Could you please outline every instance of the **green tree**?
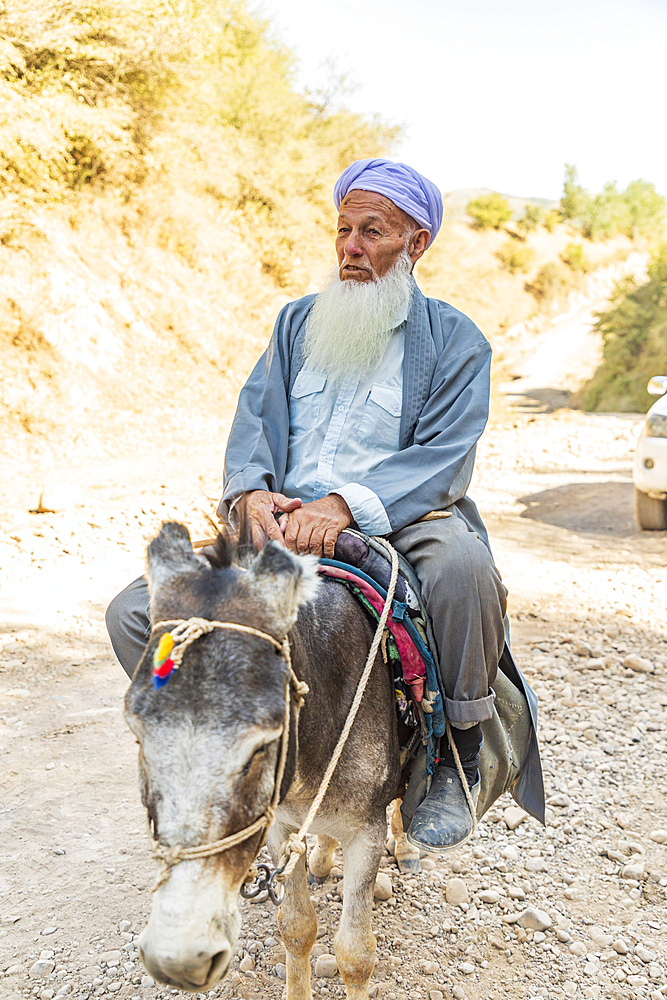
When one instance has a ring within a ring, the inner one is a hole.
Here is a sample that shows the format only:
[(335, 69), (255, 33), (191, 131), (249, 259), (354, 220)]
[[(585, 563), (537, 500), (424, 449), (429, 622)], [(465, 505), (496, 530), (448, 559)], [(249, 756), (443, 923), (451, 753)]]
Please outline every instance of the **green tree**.
[(666, 201), (664, 197), (658, 193), (652, 183), (639, 179), (628, 184), (624, 196), (628, 210), (628, 217), (626, 235), (633, 237), (639, 235), (652, 239), (659, 239), (665, 236), (665, 213)]
[(475, 227), (481, 229), (493, 228), (497, 230), (512, 217), (512, 211), (507, 201), (501, 194), (495, 192), (488, 195), (484, 195), (470, 201), (466, 208), (466, 212), (473, 220)]
[(525, 205), (523, 216), (518, 221), (518, 226), (526, 232), (534, 232), (543, 221), (543, 212), (541, 206), (529, 203)]
[(610, 308), (599, 315), (596, 328), (602, 335), (604, 343), (602, 364), (582, 391), (582, 401), (586, 409), (597, 410), (645, 411), (652, 401), (646, 394), (646, 385), (650, 376), (664, 372), (667, 340), (667, 245), (663, 245), (654, 253), (649, 270), (649, 280), (637, 288), (626, 283), (620, 286)]
[(574, 221), (578, 221), (586, 211), (590, 198), (586, 191), (578, 184), (577, 171), (575, 165), (565, 164), (565, 178), (563, 194), (561, 198), (560, 207), (563, 218)]
[(507, 270), (513, 274), (521, 272), (526, 272), (529, 268), (534, 258), (534, 251), (526, 242), (518, 242), (510, 237), (501, 247), (497, 252), (497, 256)]

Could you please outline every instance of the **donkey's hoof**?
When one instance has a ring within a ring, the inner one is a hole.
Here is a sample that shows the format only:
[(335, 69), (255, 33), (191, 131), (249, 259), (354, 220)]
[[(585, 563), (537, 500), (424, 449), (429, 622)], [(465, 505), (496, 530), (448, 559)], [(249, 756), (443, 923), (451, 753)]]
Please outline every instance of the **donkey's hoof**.
[(307, 883), (310, 885), (321, 885), (325, 884), (327, 880), (327, 876), (321, 877), (314, 875), (309, 871), (307, 873)]
[(397, 856), (396, 861), (398, 869), (401, 874), (417, 874), (421, 873), (421, 865), (419, 857), (412, 857), (398, 858)]

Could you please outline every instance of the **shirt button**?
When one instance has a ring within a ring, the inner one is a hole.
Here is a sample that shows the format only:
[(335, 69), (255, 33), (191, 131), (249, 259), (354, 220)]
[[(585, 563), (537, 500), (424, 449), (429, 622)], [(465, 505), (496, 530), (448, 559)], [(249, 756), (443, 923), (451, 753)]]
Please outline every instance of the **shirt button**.
[(346, 409), (345, 408), (343, 405), (339, 405), (338, 407), (338, 411), (341, 412), (342, 412)]

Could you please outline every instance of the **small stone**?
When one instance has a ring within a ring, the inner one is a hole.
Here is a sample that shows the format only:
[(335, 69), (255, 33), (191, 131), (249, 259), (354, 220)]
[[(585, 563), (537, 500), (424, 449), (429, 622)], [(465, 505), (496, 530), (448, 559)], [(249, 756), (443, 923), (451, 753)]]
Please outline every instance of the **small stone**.
[(515, 861), (519, 859), (520, 853), (519, 849), (513, 845), (510, 845), (503, 848), (500, 853), (502, 857), (508, 860)]
[(568, 996), (574, 996), (577, 991), (577, 985), (573, 980), (568, 980), (563, 983), (563, 992)]
[(384, 872), (379, 872), (376, 878), (373, 895), (376, 900), (385, 901), (389, 899), (393, 896), (393, 889), (391, 876)]
[(132, 926), (132, 922), (125, 919), (120, 921), (119, 928), (120, 932), (125, 932), (130, 930)]
[(587, 954), (587, 949), (585, 944), (581, 941), (576, 941), (569, 945), (569, 952), (577, 957), (582, 957)]
[(491, 904), (496, 904), (500, 900), (501, 896), (500, 892), (493, 890), (485, 890), (479, 893), (479, 898), (481, 902)]
[(55, 963), (50, 960), (37, 960), (31, 967), (29, 971), (29, 975), (34, 978), (45, 978), (51, 974), (55, 967)]
[(523, 888), (519, 886), (515, 885), (509, 885), (508, 888), (508, 894), (510, 898), (518, 900), (526, 900), (526, 894)]
[(155, 982), (151, 976), (145, 975), (141, 979), (141, 986), (146, 988), (150, 988), (155, 986)]
[(614, 817), (617, 825), (623, 829), (626, 829), (632, 825), (632, 818), (630, 814), (622, 812), (618, 812)]
[(107, 988), (109, 992), (115, 992), (120, 989), (123, 984), (121, 980), (114, 980), (108, 984)]
[(536, 931), (533, 936), (533, 942), (537, 944), (541, 944), (542, 942), (546, 940), (546, 935), (540, 931)]
[(615, 952), (621, 955), (625, 955), (628, 954), (629, 949), (627, 944), (622, 938), (618, 938), (612, 943), (612, 947)]
[(45, 770), (50, 771), (48, 770), (52, 770), (56, 767), (54, 762), (50, 762), (45, 765)]
[(239, 966), (239, 970), (243, 973), (254, 971), (255, 967), (255, 962), (251, 956), (247, 955), (241, 960)]
[(444, 995), (442, 991), (438, 990), (430, 990), (429, 993), (429, 1000), (444, 1000)]
[(450, 878), (446, 885), (446, 899), (447, 903), (453, 906), (461, 906), (468, 903), (469, 897), (467, 886), (464, 880), (460, 878)]
[(368, 995), (371, 1000), (378, 995), (378, 984), (374, 983), (369, 985), (368, 990)]
[(608, 934), (601, 928), (597, 926), (593, 926), (589, 928), (589, 934), (593, 942), (600, 948), (607, 948), (611, 946), (613, 942), (613, 936)]
[(475, 967), (474, 963), (466, 962), (460, 963), (459, 970), (465, 975), (472, 975), (475, 971)]
[(521, 824), (529, 815), (522, 809), (516, 806), (511, 806), (504, 809), (503, 816), (505, 823), (509, 830), (513, 830)]
[(650, 833), (650, 839), (654, 842), (660, 844), (667, 844), (667, 830), (663, 829), (656, 829)]
[(452, 991), (452, 996), (457, 1000), (465, 1000), (465, 993), (462, 987), (458, 985), (455, 985)]
[(644, 874), (644, 866), (643, 862), (639, 862), (635, 863), (632, 863), (625, 866), (622, 871), (622, 879), (640, 880)]
[(548, 867), (547, 863), (543, 857), (530, 857), (525, 860), (524, 865), (526, 870), (533, 873), (546, 871)]
[(6, 975), (13, 975), (18, 974), (23, 972), (23, 967), (20, 965), (11, 965), (5, 972)]
[(49, 926), (44, 928), (41, 932), (41, 936), (48, 936), (53, 934), (57, 932), (57, 927)]
[(571, 805), (571, 800), (569, 796), (561, 793), (552, 796), (546, 800), (546, 804), (550, 806), (565, 807)]
[(41, 990), (39, 994), (40, 1000), (51, 1000), (54, 996), (55, 990), (49, 987)]
[(64, 985), (60, 988), (56, 994), (56, 1000), (60, 998), (66, 997), (72, 990), (72, 985), (68, 983)]
[(122, 955), (120, 950), (115, 950), (115, 949), (99, 954), (99, 961), (107, 965), (117, 965), (120, 963)]
[(285, 983), (287, 976), (287, 969), (285, 963), (277, 963), (274, 967), (274, 972), (277, 977)]
[(316, 961), (314, 973), (317, 978), (332, 978), (338, 971), (337, 961), (334, 955), (328, 954), (320, 956)]
[(435, 975), (439, 974), (440, 968), (437, 962), (426, 960), (420, 961), (420, 967), (424, 974), (429, 975)]
[(552, 923), (550, 916), (545, 911), (532, 907), (527, 907), (519, 916), (517, 922), (522, 928), (537, 931), (542, 931), (549, 928)]
[(640, 960), (646, 964), (655, 961), (657, 957), (655, 953), (647, 949), (642, 944), (637, 944), (634, 949), (634, 953)]
[(639, 673), (653, 673), (654, 669), (654, 666), (652, 662), (635, 654), (631, 654), (622, 659), (622, 665), (627, 668)]
[(571, 936), (568, 931), (562, 928), (558, 928), (556, 931), (556, 936), (559, 942), (564, 943), (568, 943), (572, 941)]

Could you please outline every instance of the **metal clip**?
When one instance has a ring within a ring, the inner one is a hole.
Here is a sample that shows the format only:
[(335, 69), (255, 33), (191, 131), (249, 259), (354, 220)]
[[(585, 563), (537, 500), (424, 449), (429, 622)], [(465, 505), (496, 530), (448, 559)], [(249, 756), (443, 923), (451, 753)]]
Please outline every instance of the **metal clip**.
[(263, 892), (267, 892), (268, 896), (275, 905), (280, 905), (284, 895), (284, 885), (279, 896), (276, 890), (275, 881), (277, 875), (281, 874), (284, 870), (284, 866), (275, 868), (263, 863), (257, 864), (257, 876), (252, 881), (245, 883), (241, 886), (240, 893), (244, 898), (254, 900)]

